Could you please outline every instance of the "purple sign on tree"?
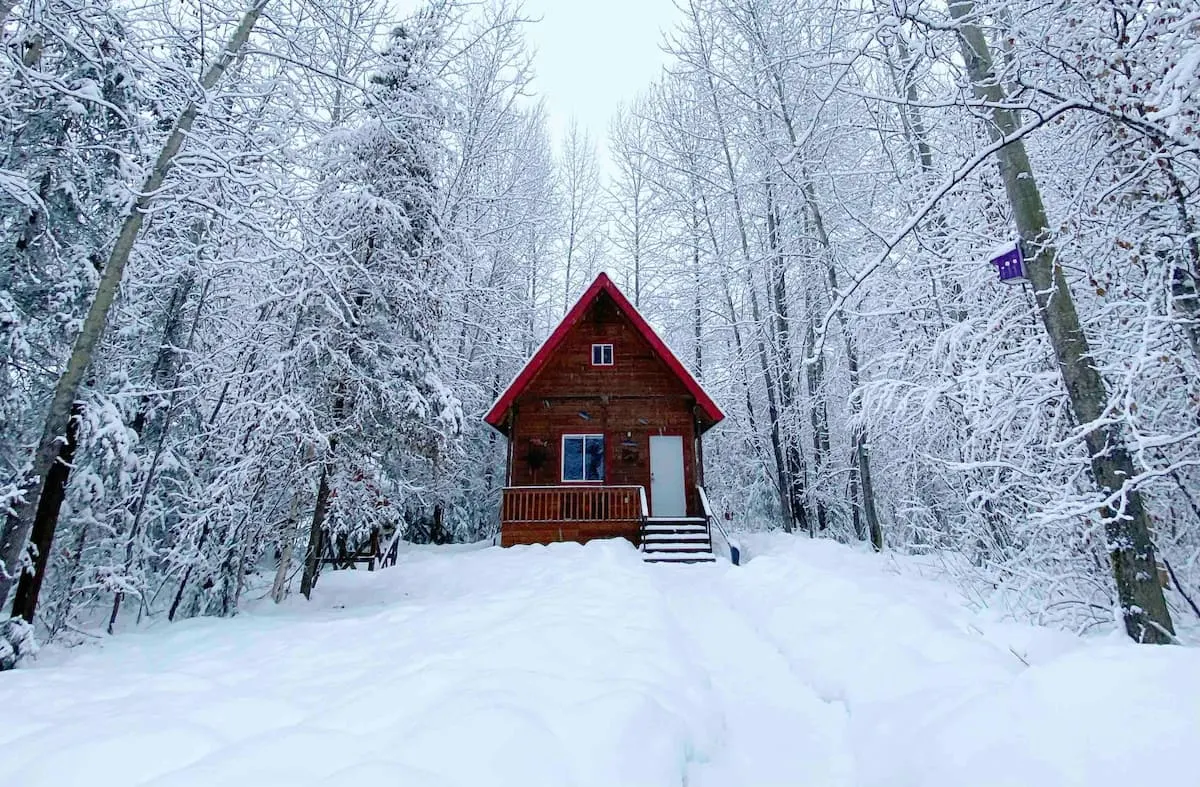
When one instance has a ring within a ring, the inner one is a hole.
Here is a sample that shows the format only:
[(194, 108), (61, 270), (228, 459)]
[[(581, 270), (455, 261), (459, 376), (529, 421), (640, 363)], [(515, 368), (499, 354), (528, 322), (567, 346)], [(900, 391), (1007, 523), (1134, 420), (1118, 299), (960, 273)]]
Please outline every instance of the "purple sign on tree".
[(1027, 281), (1023, 255), (1019, 241), (999, 248), (992, 252), (989, 262), (997, 267), (1000, 281), (1004, 283), (1012, 284)]

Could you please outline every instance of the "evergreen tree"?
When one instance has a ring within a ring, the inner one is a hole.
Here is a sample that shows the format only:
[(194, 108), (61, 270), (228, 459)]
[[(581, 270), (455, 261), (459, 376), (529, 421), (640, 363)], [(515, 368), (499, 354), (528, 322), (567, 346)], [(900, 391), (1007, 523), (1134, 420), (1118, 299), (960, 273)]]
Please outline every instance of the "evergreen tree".
[(437, 340), (444, 305), (440, 288), (446, 276), (436, 173), (441, 161), (439, 104), (429, 71), (428, 54), (435, 44), (436, 28), (420, 16), (412, 26), (394, 28), (381, 54), (381, 66), (369, 77), (363, 121), (335, 130), (324, 143), (323, 182), (317, 194), (314, 247), (336, 290), (322, 299), (310, 327), (323, 338), (314, 340), (314, 382), (319, 392), (325, 439), (317, 503), (310, 530), (304, 589), (310, 591), (326, 539), (354, 545), (382, 526), (402, 527), (403, 510), (412, 510), (404, 490), (427, 488), (438, 472), (442, 458), (461, 429), (462, 409), (443, 379)]

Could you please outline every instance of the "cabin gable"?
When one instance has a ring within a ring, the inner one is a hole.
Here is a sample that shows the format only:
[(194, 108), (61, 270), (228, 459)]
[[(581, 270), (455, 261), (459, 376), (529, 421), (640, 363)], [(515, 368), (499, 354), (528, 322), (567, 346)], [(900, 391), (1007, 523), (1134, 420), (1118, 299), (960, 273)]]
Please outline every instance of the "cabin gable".
[[(588, 308), (582, 318), (571, 327), (553, 353), (516, 400), (517, 404), (546, 396), (567, 396), (582, 397), (663, 396), (691, 398), (685, 386), (671, 371), (640, 332), (607, 293), (601, 293)], [(593, 364), (593, 345), (612, 346), (612, 364)]]

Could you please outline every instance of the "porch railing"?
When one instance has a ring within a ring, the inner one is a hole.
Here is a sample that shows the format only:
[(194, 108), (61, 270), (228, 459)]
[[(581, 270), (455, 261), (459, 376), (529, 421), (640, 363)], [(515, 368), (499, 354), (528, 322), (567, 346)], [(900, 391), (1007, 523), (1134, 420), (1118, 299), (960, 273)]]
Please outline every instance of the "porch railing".
[(501, 523), (582, 522), (640, 522), (645, 515), (645, 492), (641, 486), (524, 486), (504, 488), (502, 493)]
[(730, 537), (717, 517), (713, 513), (705, 489), (701, 486), (697, 486), (698, 494), (709, 531), (710, 540), (714, 553), (728, 560), (734, 565), (740, 565), (740, 546), (737, 541)]

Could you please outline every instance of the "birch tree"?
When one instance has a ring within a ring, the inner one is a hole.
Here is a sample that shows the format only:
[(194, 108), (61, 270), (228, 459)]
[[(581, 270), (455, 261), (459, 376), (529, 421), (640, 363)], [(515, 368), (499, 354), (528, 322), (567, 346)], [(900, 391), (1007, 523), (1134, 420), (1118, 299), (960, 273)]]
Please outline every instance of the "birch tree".
[(971, 0), (954, 0), (949, 6), (950, 15), (957, 23), (963, 57), (977, 97), (991, 104), (989, 133), (993, 140), (1008, 142), (997, 152), (997, 161), (1022, 244), (1028, 250), (1027, 267), (1037, 300), (1039, 313), (1051, 342), (1075, 417), (1082, 429), (1094, 480), (1105, 497), (1101, 514), (1104, 519), (1113, 572), (1126, 631), (1134, 641), (1160, 643), (1171, 640), (1174, 630), (1159, 583), (1149, 515), (1139, 490), (1126, 484), (1137, 475), (1120, 431), (1104, 421), (1109, 399), (1104, 381), (1090, 358), (1091, 352), (1053, 242), (1047, 215), (1024, 145), (1017, 135), (1019, 125), (1013, 111), (1002, 106), (1008, 97), (998, 79), (989, 44), (975, 21), (975, 7)]
[[(61, 437), (66, 433), (72, 407), (104, 328), (126, 265), (157, 191), (174, 166), (176, 157), (200, 110), (200, 102), (193, 100), (187, 104), (174, 123), (117, 235), (116, 240), (102, 268), (96, 290), (63, 372), (56, 384), (39, 441), (19, 496), (0, 532), (0, 607), (7, 603), (10, 589), (23, 570), (23, 555), (32, 527), (39, 500), (58, 455)], [(221, 52), (207, 68), (197, 87), (204, 92), (213, 90), (246, 43), (268, 0), (258, 0), (246, 10)]]

